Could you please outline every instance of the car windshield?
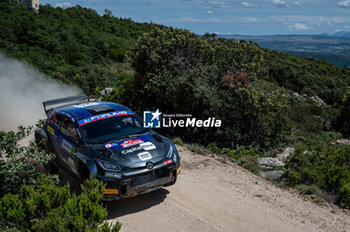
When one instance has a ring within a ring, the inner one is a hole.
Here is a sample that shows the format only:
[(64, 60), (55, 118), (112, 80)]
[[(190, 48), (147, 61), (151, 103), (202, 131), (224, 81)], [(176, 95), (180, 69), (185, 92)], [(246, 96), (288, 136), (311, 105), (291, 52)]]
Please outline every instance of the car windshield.
[(106, 118), (85, 124), (85, 125), (80, 126), (82, 132), (88, 143), (105, 143), (120, 139), (124, 137), (128, 137), (134, 135), (142, 134), (148, 132), (149, 129), (142, 128), (142, 122), (139, 118), (134, 115), (124, 115), (126, 116), (121, 116)]

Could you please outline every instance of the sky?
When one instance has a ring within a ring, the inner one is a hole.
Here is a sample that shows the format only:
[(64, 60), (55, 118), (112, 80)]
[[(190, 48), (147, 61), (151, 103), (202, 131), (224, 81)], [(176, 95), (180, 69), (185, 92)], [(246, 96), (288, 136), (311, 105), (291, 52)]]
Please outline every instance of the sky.
[(138, 22), (151, 22), (186, 29), (198, 34), (208, 33), (227, 34), (258, 35), (289, 34), (313, 34), (334, 33), (340, 31), (350, 31), (350, 0), (144, 0), (40, 0), (40, 4), (44, 4), (48, 3), (52, 6), (65, 8), (77, 5), (95, 10), (103, 16), (105, 8), (109, 10), (117, 17), (128, 18)]

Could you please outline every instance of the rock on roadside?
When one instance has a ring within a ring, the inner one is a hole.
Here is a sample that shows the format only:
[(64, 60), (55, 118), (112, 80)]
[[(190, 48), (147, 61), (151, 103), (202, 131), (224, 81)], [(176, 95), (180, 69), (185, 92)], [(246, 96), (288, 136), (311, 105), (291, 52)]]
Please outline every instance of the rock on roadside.
[(258, 158), (258, 161), (262, 169), (267, 170), (272, 170), (278, 168), (283, 168), (284, 164), (279, 160), (276, 158), (268, 157), (264, 157), (262, 158)]

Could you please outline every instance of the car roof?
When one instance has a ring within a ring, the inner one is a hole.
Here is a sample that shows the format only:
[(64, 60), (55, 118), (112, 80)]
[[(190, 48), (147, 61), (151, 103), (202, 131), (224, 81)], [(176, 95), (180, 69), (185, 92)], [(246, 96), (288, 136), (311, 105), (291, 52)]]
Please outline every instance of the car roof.
[(60, 114), (64, 114), (72, 119), (73, 121), (82, 119), (96, 115), (101, 114), (108, 112), (114, 112), (124, 110), (129, 110), (129, 108), (120, 104), (109, 102), (101, 102), (95, 101), (97, 102), (86, 102), (73, 104), (60, 107), (56, 108), (54, 112)]

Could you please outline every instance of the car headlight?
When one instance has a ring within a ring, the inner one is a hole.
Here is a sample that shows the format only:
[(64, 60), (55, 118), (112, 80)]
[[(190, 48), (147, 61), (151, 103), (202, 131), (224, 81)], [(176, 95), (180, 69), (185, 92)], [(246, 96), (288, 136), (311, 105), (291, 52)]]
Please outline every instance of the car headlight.
[(114, 164), (107, 162), (103, 162), (103, 166), (107, 169), (112, 169), (117, 171), (121, 171), (123, 168), (122, 166)]

